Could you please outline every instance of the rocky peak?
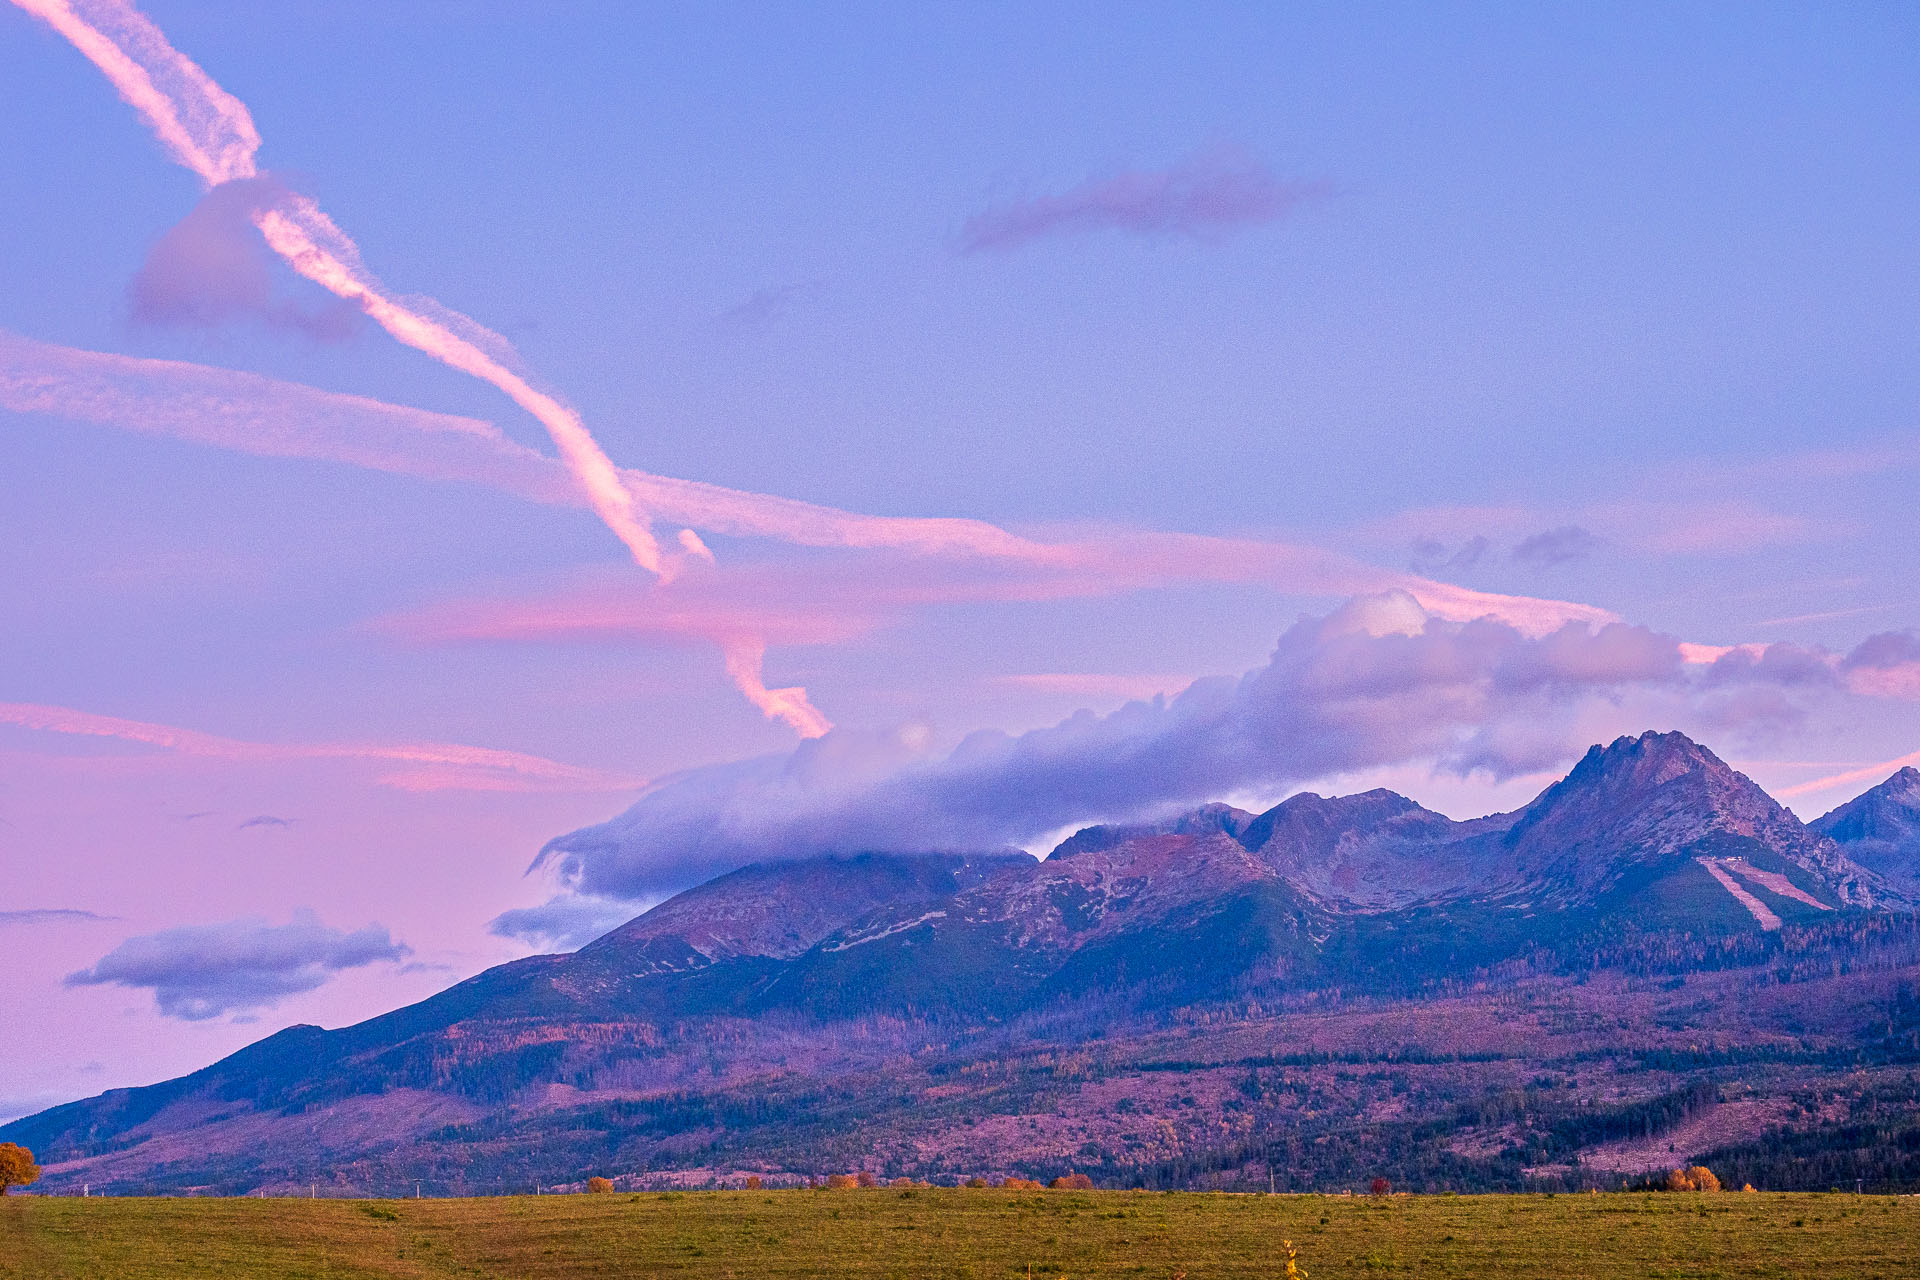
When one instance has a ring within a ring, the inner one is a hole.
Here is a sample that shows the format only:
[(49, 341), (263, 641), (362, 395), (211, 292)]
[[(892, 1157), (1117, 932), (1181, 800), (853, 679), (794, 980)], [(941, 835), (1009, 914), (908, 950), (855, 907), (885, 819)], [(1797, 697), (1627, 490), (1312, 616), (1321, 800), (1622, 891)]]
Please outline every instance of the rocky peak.
[(1708, 846), (1749, 840), (1799, 865), (1830, 883), (1843, 902), (1865, 892), (1859, 871), (1834, 844), (1808, 829), (1756, 784), (1681, 733), (1648, 733), (1593, 747), (1566, 778), (1552, 786), (1518, 814), (1505, 839), (1515, 879), (1542, 887), (1549, 900), (1584, 897), (1608, 886), (1634, 865), (1693, 855)]
[(1327, 798), (1312, 792), (1303, 792), (1291, 797), (1251, 821), (1240, 836), (1245, 846), (1257, 851), (1276, 841), (1321, 845), (1347, 834), (1368, 832), (1411, 814), (1447, 821), (1404, 796), (1387, 789)]
[(1153, 836), (1179, 835), (1192, 836), (1223, 834), (1239, 840), (1254, 818), (1251, 813), (1217, 801), (1157, 822), (1134, 824), (1104, 824), (1083, 828), (1056, 846), (1049, 855), (1050, 860), (1112, 849), (1126, 842)]
[(1910, 893), (1920, 890), (1920, 771), (1907, 766), (1877, 786), (1810, 823), (1811, 828), (1837, 842), (1849, 857)]

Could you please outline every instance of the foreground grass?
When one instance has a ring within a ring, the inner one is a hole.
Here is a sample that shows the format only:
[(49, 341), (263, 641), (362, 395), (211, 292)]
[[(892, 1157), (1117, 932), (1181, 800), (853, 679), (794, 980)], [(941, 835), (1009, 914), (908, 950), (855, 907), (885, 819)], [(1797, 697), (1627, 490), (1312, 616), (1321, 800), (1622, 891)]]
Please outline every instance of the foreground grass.
[(876, 1189), (534, 1197), (386, 1202), (231, 1199), (10, 1198), (0, 1204), (0, 1278), (7, 1280), (355, 1280), (362, 1277), (879, 1277), (1060, 1277), (1269, 1277), (1284, 1273), (1278, 1242), (1291, 1237), (1314, 1280), (1356, 1276), (1638, 1278), (1810, 1277), (1833, 1280), (1920, 1277), (1920, 1201), (1838, 1195), (1781, 1194), (1423, 1197), (1372, 1200), (1297, 1196)]

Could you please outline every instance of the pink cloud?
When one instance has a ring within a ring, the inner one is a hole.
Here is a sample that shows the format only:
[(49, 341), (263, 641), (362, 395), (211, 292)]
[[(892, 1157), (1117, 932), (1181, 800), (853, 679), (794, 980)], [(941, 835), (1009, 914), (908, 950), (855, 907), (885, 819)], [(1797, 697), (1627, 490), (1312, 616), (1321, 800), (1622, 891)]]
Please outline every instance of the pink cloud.
[[(874, 516), (626, 469), (619, 476), (645, 508), (677, 523), (729, 536), (766, 538), (801, 546), (902, 553), (929, 561), (897, 581), (873, 585), (898, 604), (974, 599), (1051, 599), (1116, 594), (1166, 583), (1200, 581), (1258, 583), (1291, 593), (1339, 596), (1400, 587), (1434, 612), (1452, 618), (1494, 616), (1535, 634), (1569, 621), (1603, 622), (1610, 612), (1574, 603), (1482, 592), (1377, 568), (1327, 550), (1268, 540), (1116, 529), (1073, 531), (1042, 541), (972, 519)], [(81, 351), (0, 332), (0, 407), (57, 416), (266, 456), (321, 459), (426, 478), (482, 484), (537, 502), (578, 505), (582, 497), (558, 462), (512, 441), (490, 423), (200, 365)], [(682, 540), (682, 568), (712, 557), (697, 536)], [(765, 586), (774, 590), (783, 574), (768, 574)]]
[(275, 179), (264, 175), (214, 186), (188, 216), (157, 240), (128, 289), (134, 320), (156, 326), (214, 328), (236, 319), (258, 319), (273, 328), (294, 331), (321, 342), (348, 338), (358, 327), (359, 312), (341, 300), (313, 309), (274, 296), (266, 248), (253, 223), (255, 216), (285, 199), (288, 191)]
[(1328, 195), (1326, 183), (1284, 182), (1250, 159), (1226, 151), (1193, 157), (1167, 169), (1123, 171), (1103, 178), (1089, 179), (1061, 193), (998, 204), (969, 217), (962, 230), (961, 251), (968, 253), (1016, 248), (1045, 237), (1112, 229), (1144, 236), (1216, 238), (1236, 230), (1272, 222), (1307, 201)]
[(405, 790), (558, 791), (565, 792), (624, 791), (646, 786), (645, 780), (569, 765), (525, 753), (447, 743), (352, 743), (274, 744), (232, 739), (179, 727), (106, 716), (58, 706), (0, 702), (0, 724), (62, 735), (114, 739), (184, 755), (235, 761), (360, 760), (407, 766), (382, 775), (381, 783)]
[(1777, 791), (1776, 795), (1784, 799), (1838, 787), (1868, 782), (1877, 784), (1902, 768), (1920, 765), (1920, 752), (1914, 752), (1897, 758), (1800, 783)]

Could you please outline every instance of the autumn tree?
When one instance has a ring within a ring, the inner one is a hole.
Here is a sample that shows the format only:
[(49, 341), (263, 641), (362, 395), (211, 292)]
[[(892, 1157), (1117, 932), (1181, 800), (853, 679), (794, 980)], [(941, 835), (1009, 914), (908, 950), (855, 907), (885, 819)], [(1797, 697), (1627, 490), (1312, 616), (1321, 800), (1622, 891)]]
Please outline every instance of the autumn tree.
[(745, 1181), (745, 1189), (752, 1191), (762, 1190), (763, 1185), (762, 1178), (758, 1175), (749, 1175)]
[(856, 1174), (856, 1185), (862, 1188), (870, 1188), (876, 1186), (878, 1181), (877, 1175), (870, 1171), (861, 1171)]
[(587, 1184), (588, 1193), (609, 1193), (613, 1191), (614, 1185), (610, 1179), (602, 1176), (593, 1176), (588, 1179)]
[(0, 1195), (5, 1195), (11, 1187), (29, 1185), (39, 1178), (41, 1171), (39, 1166), (35, 1163), (31, 1152), (25, 1147), (10, 1142), (0, 1144)]
[(1390, 1181), (1383, 1177), (1374, 1177), (1370, 1185), (1370, 1193), (1377, 1197), (1389, 1195), (1391, 1188)]

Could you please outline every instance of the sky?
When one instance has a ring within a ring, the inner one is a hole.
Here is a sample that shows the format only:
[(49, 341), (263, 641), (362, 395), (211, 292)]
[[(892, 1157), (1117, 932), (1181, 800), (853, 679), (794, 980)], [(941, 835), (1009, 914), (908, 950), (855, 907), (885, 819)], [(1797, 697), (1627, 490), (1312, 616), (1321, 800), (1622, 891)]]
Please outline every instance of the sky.
[(193, 1069), (285, 1025), (371, 1017), (508, 958), (566, 945), (741, 861), (861, 847), (1045, 847), (1063, 830), (1200, 803), (1392, 786), (1456, 818), (1520, 806), (1592, 743), (1650, 728), (1686, 730), (1809, 818), (1874, 784), (1920, 749), (1920, 575), (1912, 494), (1920, 468), (1920, 16), (1908, 5), (695, 5), (11, 0), (0, 14), (0, 822), (0, 940), (9, 951), (0, 1117)]

